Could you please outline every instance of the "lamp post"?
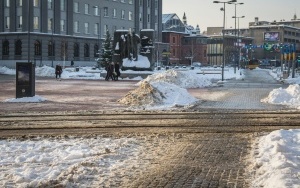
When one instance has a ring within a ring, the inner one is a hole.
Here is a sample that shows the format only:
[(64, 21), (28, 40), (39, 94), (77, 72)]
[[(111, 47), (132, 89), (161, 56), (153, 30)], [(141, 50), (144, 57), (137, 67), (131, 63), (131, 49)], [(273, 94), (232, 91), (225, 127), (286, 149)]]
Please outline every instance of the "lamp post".
[[(235, 16), (232, 17), (235, 18), (235, 36), (238, 41), (237, 33), (236, 20), (237, 17), (236, 14), (237, 10), (236, 12), (236, 6), (238, 5), (242, 5), (245, 3), (235, 3), (231, 2), (227, 4), (231, 4), (235, 5)], [(236, 59), (235, 57), (234, 69), (234, 73), (236, 73), (236, 63), (237, 57), (240, 55), (237, 55)], [(240, 48), (238, 47), (237, 47), (238, 49)]]
[(225, 35), (224, 37), (225, 33), (224, 31), (225, 29), (225, 5), (231, 3), (237, 2), (237, 0), (233, 0), (229, 1), (213, 1), (213, 3), (223, 3), (223, 8), (220, 9), (224, 11), (223, 20), (223, 26), (222, 35), (223, 43), (222, 52), (223, 50), (222, 54), (223, 52), (222, 57), (222, 81), (224, 81), (224, 75), (225, 59)]
[(93, 6), (93, 9), (94, 7), (97, 11), (98, 9), (97, 13), (99, 17), (99, 27), (98, 30), (99, 28), (98, 35), (98, 56), (100, 59), (100, 43), (101, 29), (101, 15), (100, 6)]
[[(240, 31), (239, 28), (239, 19), (241, 18), (245, 18), (245, 16), (239, 16), (241, 17), (233, 16), (232, 18), (238, 19), (238, 27), (237, 31), (238, 29), (237, 34), (237, 42), (238, 54), (237, 58), (238, 56), (238, 68), (240, 65), (240, 52), (241, 54), (240, 49), (241, 49), (240, 47), (240, 43), (239, 39), (240, 41), (239, 36)], [(234, 73), (236, 73), (236, 63), (234, 68), (234, 70), (235, 68)]]

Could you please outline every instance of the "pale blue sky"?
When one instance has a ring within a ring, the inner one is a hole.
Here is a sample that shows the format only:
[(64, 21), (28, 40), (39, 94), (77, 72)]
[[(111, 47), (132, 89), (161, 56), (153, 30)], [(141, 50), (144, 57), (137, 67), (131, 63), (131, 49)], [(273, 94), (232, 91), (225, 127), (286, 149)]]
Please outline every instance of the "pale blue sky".
[[(245, 4), (236, 6), (237, 11), (237, 16), (244, 16), (246, 17), (240, 20), (240, 28), (248, 27), (248, 23), (254, 21), (254, 17), (259, 17), (260, 21), (288, 20), (292, 19), (295, 13), (300, 20), (300, 0), (237, 0), (238, 3), (242, 2)], [(216, 4), (212, 2), (215, 0), (163, 0), (163, 14), (172, 13), (176, 13), (182, 20), (183, 13), (186, 12), (188, 24), (195, 26), (198, 24), (202, 32), (208, 27), (216, 26), (220, 27), (223, 26), (223, 13), (220, 9), (223, 5), (223, 3)], [(234, 19), (232, 17), (235, 13), (234, 8), (235, 6), (226, 4), (226, 28), (235, 27)]]

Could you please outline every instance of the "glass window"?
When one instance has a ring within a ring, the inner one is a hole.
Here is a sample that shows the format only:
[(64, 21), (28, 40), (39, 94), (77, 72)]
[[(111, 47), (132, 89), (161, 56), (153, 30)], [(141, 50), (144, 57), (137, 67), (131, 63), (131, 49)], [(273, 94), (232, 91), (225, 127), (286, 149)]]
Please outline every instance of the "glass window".
[(108, 25), (104, 25), (104, 33), (106, 34), (108, 30)]
[(48, 44), (48, 56), (54, 56), (55, 55), (54, 52), (54, 48), (55, 50), (54, 46), (54, 42), (53, 41), (49, 41)]
[(89, 34), (89, 23), (84, 23), (85, 29), (85, 34)]
[(122, 10), (121, 13), (121, 19), (125, 19), (125, 10)]
[(33, 22), (34, 29), (39, 29), (39, 17), (36, 17), (35, 15), (34, 20), (34, 24)]
[(76, 21), (74, 23), (74, 31), (75, 33), (79, 33), (79, 23), (80, 22)]
[(34, 53), (36, 56), (40, 56), (41, 54), (41, 45), (40, 41), (36, 40), (34, 46)]
[(8, 29), (10, 28), (10, 17), (6, 17), (5, 21), (6, 19), (6, 23), (5, 28)]
[(129, 4), (133, 4), (133, 0), (129, 0), (129, 2), (128, 0)]
[(95, 11), (95, 15), (97, 16), (101, 15), (99, 13), (99, 7), (98, 6), (94, 6)]
[(60, 3), (60, 5), (61, 11), (65, 11), (65, 0), (61, 0)]
[(33, 6), (36, 7), (40, 6), (39, 5), (39, 0), (34, 0), (33, 2)]
[(107, 17), (108, 17), (108, 7), (104, 7), (104, 16)]
[(89, 4), (85, 4), (85, 14), (89, 14)]
[(48, 0), (48, 9), (52, 9), (52, 0)]
[(60, 27), (61, 31), (66, 31), (65, 20), (61, 20), (60, 23)]
[(78, 2), (74, 2), (74, 11), (75, 13), (79, 13), (79, 3)]
[(84, 46), (84, 57), (89, 57), (90, 56), (89, 51), (89, 46), (90, 45), (86, 44)]
[(129, 20), (133, 20), (133, 15), (132, 11), (129, 11)]
[(117, 16), (117, 11), (114, 7), (113, 12), (113, 18), (116, 18)]
[(9, 42), (10, 41), (6, 40), (3, 42), (2, 49), (2, 54), (5, 55), (9, 55)]
[(54, 19), (51, 18), (49, 19), (48, 20), (48, 30), (52, 30), (52, 20)]
[(78, 43), (74, 43), (74, 57), (79, 57), (79, 44)]
[(20, 39), (16, 41), (15, 44), (15, 55), (22, 55), (22, 42)]
[(7, 3), (5, 3), (6, 7), (10, 7), (10, 0), (6, 0), (5, 2)]
[(22, 16), (18, 16), (18, 28), (22, 28), (22, 20), (23, 22)]
[(95, 35), (99, 35), (99, 24), (97, 22), (94, 26), (94, 33)]
[(18, 6), (22, 7), (20, 6), (22, 6), (22, 1), (24, 0), (18, 0)]
[(125, 3), (125, 0), (121, 0), (122, 3)]

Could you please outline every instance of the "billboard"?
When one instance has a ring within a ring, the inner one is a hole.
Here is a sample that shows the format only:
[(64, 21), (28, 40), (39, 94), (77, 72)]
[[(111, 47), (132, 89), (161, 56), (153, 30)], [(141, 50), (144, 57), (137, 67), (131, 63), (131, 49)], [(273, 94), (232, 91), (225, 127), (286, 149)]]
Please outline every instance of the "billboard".
[(264, 41), (270, 41), (270, 42), (274, 41), (275, 42), (280, 40), (279, 36), (279, 32), (264, 32)]

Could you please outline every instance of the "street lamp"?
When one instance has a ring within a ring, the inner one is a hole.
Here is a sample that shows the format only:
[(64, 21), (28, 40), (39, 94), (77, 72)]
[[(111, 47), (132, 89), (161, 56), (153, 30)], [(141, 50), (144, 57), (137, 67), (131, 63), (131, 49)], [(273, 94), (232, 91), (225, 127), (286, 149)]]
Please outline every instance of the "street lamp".
[[(238, 68), (240, 65), (240, 52), (241, 54), (240, 50), (241, 50), (239, 42), (240, 38), (239, 40), (239, 31), (240, 33), (239, 26), (239, 19), (241, 18), (245, 18), (245, 16), (239, 16), (241, 17), (233, 16), (232, 18), (238, 19), (238, 27), (237, 38), (237, 42), (238, 54), (237, 58), (238, 56)], [(234, 69), (234, 73), (236, 73), (236, 65), (235, 63)]]
[(224, 13), (223, 18), (223, 26), (222, 35), (223, 43), (222, 52), (223, 50), (222, 59), (222, 81), (224, 81), (224, 75), (225, 59), (225, 47), (224, 49), (225, 43), (225, 35), (224, 37), (225, 33), (224, 34), (225, 26), (225, 5), (231, 3), (237, 2), (237, 0), (232, 0), (230, 1), (213, 1), (213, 3), (223, 3), (223, 9)]
[(99, 27), (98, 30), (99, 28), (98, 35), (98, 56), (100, 59), (100, 43), (101, 29), (101, 14), (100, 7), (98, 6), (94, 6), (92, 7), (96, 9), (94, 10), (98, 10), (97, 13), (99, 17)]
[[(237, 30), (236, 23), (236, 6), (238, 5), (242, 5), (245, 3), (235, 3), (231, 2), (227, 4), (231, 4), (235, 5), (235, 16), (232, 18), (235, 18), (235, 36), (237, 40), (237, 33), (236, 28)], [(236, 61), (237, 57), (235, 58), (234, 69), (234, 73), (236, 73)], [(238, 54), (237, 56), (239, 56)]]

